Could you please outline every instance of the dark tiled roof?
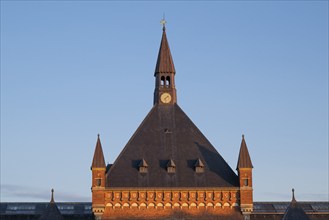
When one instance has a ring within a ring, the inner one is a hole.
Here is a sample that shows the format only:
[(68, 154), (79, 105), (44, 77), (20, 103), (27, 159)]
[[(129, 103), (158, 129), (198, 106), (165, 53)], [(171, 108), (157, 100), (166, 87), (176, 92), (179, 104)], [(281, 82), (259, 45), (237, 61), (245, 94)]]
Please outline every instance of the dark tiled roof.
[(309, 217), (308, 217), (303, 209), (298, 203), (295, 198), (294, 193), (294, 188), (292, 191), (292, 200), (283, 217), (282, 220), (309, 220)]
[(240, 148), (239, 156), (237, 165), (237, 169), (242, 168), (253, 168), (253, 167), (248, 150), (244, 137), (244, 135), (242, 135), (242, 140)]
[(39, 217), (39, 220), (64, 220), (64, 218), (60, 212), (54, 200), (53, 194), (54, 190), (52, 188), (52, 193), (51, 200), (43, 214)]
[(98, 136), (96, 145), (93, 159), (92, 164), (92, 168), (104, 168), (106, 167), (105, 162), (104, 156), (101, 144), (99, 134)]
[[(239, 187), (238, 177), (212, 145), (193, 123), (177, 104), (172, 105), (155, 105), (144, 120), (107, 173), (107, 187)], [(139, 173), (139, 164), (142, 159), (147, 160), (148, 168), (148, 173)], [(173, 160), (176, 166), (175, 174), (166, 172), (168, 161)], [(204, 173), (195, 173), (195, 165), (200, 158), (204, 166)]]
[(175, 73), (175, 69), (169, 46), (166, 35), (165, 26), (163, 29), (163, 33), (160, 48), (159, 50), (157, 62), (155, 70), (155, 75), (158, 73)]

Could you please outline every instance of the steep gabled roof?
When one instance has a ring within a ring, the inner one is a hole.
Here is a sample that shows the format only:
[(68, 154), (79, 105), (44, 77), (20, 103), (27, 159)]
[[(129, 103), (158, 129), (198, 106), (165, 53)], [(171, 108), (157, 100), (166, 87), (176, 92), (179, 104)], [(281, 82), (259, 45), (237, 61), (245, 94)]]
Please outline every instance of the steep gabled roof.
[[(239, 185), (237, 176), (217, 151), (193, 123), (177, 104), (172, 105), (155, 105), (151, 110), (118, 157), (110, 169), (107, 173), (107, 187), (238, 187)], [(143, 158), (148, 163), (148, 170), (147, 174), (142, 174), (138, 172), (138, 165)], [(167, 162), (172, 159), (175, 163), (175, 174), (168, 174), (167, 170)], [(204, 172), (200, 173), (196, 173), (195, 168), (199, 158), (204, 166)]]
[(155, 70), (155, 75), (158, 73), (175, 73), (175, 69), (169, 46), (166, 35), (165, 27), (163, 27), (163, 31), (161, 43), (158, 55), (157, 62)]
[(98, 135), (97, 142), (95, 148), (94, 155), (91, 168), (104, 168), (106, 167), (105, 162), (104, 156), (100, 139), (99, 134)]
[(39, 217), (39, 220), (64, 220), (64, 218), (61, 214), (54, 200), (54, 194), (53, 196), (54, 191), (52, 188), (52, 191), (51, 200), (43, 214)]
[(242, 135), (242, 140), (240, 148), (239, 156), (238, 158), (237, 169), (242, 168), (253, 168), (253, 167), (248, 150), (244, 137), (244, 135)]
[(292, 200), (285, 213), (282, 219), (283, 220), (309, 220), (309, 218), (306, 214), (305, 212), (298, 203), (295, 198), (294, 193), (294, 189), (292, 189)]

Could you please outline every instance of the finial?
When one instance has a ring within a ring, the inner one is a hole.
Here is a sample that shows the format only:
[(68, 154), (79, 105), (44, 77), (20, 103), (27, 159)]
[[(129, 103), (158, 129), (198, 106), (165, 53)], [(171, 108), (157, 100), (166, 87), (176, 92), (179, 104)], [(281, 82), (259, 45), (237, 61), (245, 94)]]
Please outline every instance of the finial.
[(165, 19), (165, 14), (163, 14), (163, 18), (160, 22), (160, 25), (161, 23), (163, 27), (163, 31), (165, 31), (166, 27), (165, 29), (165, 24), (167, 23)]
[(52, 193), (51, 197), (51, 201), (50, 202), (54, 203), (54, 189), (52, 189), (51, 192)]
[(244, 134), (242, 134), (242, 139), (244, 139)]
[(295, 192), (294, 188), (292, 188), (292, 202), (296, 202), (295, 196), (294, 192)]
[(100, 134), (99, 133), (97, 134), (98, 138), (100, 138)]

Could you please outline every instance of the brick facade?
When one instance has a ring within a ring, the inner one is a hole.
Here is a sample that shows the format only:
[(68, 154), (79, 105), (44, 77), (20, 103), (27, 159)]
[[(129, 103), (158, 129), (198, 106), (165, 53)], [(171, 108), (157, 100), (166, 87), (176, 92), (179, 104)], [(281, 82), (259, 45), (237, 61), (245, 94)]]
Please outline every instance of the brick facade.
[(214, 217), (220, 215), (230, 214), (238, 212), (237, 216), (241, 215), (239, 204), (239, 190), (236, 188), (221, 188), (197, 189), (190, 188), (152, 189), (137, 189), (133, 188), (129, 189), (105, 189), (101, 187), (93, 187), (93, 212), (97, 215), (102, 217), (101, 219), (125, 218), (143, 218), (147, 219), (154, 218), (154, 219), (163, 218), (170, 216), (189, 216), (197, 218), (206, 214)]

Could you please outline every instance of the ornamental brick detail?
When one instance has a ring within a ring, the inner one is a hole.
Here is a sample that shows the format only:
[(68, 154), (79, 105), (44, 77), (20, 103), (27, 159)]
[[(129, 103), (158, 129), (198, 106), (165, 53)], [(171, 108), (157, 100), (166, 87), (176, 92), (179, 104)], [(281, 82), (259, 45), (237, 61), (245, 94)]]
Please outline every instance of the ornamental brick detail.
[(205, 209), (212, 208), (237, 207), (239, 203), (239, 194), (237, 189), (213, 190), (167, 190), (162, 190), (151, 191), (145, 190), (106, 190), (105, 195), (105, 207), (112, 209), (146, 209), (153, 208), (157, 209), (161, 208), (170, 209), (176, 209), (207, 208)]

